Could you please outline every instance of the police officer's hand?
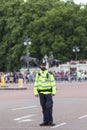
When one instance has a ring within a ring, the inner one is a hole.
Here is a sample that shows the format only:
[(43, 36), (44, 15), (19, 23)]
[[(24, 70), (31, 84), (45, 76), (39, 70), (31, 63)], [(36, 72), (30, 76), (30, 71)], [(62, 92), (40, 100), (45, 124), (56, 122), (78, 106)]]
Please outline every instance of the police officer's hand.
[(38, 97), (38, 95), (35, 95), (35, 97)]

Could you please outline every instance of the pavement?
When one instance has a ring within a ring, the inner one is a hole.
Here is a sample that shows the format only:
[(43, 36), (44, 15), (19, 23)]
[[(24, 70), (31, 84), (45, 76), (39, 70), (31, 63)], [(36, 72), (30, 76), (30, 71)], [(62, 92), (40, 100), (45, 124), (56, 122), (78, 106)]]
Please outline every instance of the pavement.
[(7, 84), (4, 86), (0, 86), (0, 90), (24, 90), (28, 88), (25, 86), (24, 85), (20, 86), (17, 84), (13, 84), (9, 83), (11, 84)]

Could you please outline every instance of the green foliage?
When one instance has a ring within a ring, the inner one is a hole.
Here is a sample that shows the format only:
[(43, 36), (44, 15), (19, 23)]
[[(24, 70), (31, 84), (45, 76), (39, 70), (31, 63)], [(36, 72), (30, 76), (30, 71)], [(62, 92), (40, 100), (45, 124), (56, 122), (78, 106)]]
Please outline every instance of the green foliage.
[(21, 65), (20, 58), (21, 56), (26, 54), (26, 47), (23, 45), (25, 37), (27, 36), (31, 38), (32, 44), (31, 46), (28, 46), (31, 56), (41, 59), (46, 53), (48, 56), (50, 51), (53, 51), (54, 57), (64, 62), (75, 59), (74, 55), (72, 51), (73, 46), (77, 45), (80, 49), (80, 51), (78, 55), (78, 59), (80, 60), (84, 59), (85, 61), (87, 58), (87, 28), (87, 5), (79, 5), (75, 4), (72, 0), (65, 2), (58, 0), (27, 0), (27, 3), (22, 0), (1, 0), (0, 3), (0, 60), (0, 71), (16, 71), (20, 69)]

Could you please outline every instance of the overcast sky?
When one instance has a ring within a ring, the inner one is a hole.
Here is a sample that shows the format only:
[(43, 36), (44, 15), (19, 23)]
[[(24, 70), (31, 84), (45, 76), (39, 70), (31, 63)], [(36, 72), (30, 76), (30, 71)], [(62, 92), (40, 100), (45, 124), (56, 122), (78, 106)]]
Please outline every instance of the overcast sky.
[(86, 4), (87, 2), (87, 0), (74, 0), (75, 3), (80, 4), (81, 3)]
[[(73, 3), (80, 4), (80, 3), (83, 4), (87, 4), (87, 0), (72, 0), (75, 2)], [(63, 1), (69, 1), (67, 0), (60, 0)]]
[[(87, 0), (73, 0), (76, 4), (80, 4), (81, 3), (86, 4), (87, 2)], [(27, 0), (24, 0), (25, 3)], [(67, 0), (63, 0), (65, 1)]]

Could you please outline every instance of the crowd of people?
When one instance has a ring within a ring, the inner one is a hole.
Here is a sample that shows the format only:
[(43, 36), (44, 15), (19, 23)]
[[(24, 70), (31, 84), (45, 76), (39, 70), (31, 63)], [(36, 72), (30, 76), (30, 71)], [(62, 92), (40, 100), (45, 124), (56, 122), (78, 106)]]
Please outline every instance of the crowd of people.
[[(76, 71), (78, 72), (74, 71), (75, 72), (71, 71), (67, 71), (67, 72), (62, 71), (58, 72), (60, 71), (53, 71), (49, 73), (52, 73), (54, 76), (56, 81), (58, 82), (69, 81), (67, 82), (78, 81), (87, 81), (87, 71), (85, 71), (85, 72), (81, 70), (82, 71)], [(35, 80), (36, 72), (27, 72), (29, 73), (25, 72), (27, 73), (14, 72), (10, 72), (8, 73), (4, 73), (5, 82), (8, 83), (18, 83), (18, 79), (23, 79), (23, 82), (26, 83), (33, 83)], [(1, 71), (0, 76), (1, 78), (2, 73)]]
[(55, 80), (58, 81), (70, 81), (68, 82), (75, 81), (86, 81), (87, 79), (87, 71), (80, 70), (82, 71), (69, 71), (63, 72), (65, 71), (58, 72), (54, 71)]
[(2, 73), (1, 71), (0, 76), (0, 80), (1, 78), (1, 77), (4, 73), (4, 78), (6, 83), (18, 83), (19, 78), (20, 79), (23, 79), (23, 83), (25, 83), (34, 82), (35, 80), (35, 74), (36, 76), (35, 72), (32, 73), (28, 72), (24, 73), (16, 72)]

